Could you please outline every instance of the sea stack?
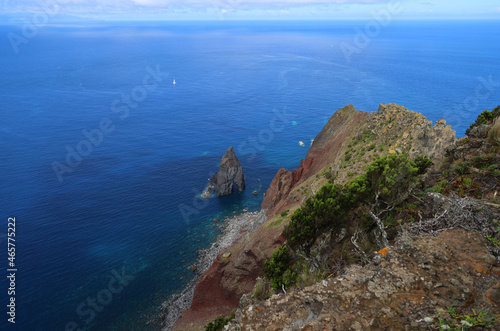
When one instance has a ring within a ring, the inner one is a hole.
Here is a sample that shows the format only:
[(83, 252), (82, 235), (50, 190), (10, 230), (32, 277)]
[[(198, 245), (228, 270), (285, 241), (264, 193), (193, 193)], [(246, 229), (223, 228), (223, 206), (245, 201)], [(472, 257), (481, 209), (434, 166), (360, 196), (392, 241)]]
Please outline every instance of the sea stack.
[(245, 189), (245, 184), (243, 170), (241, 165), (235, 154), (233, 147), (229, 147), (229, 148), (224, 154), (220, 163), (218, 172), (213, 176), (209, 180), (213, 186), (216, 191), (218, 196), (223, 196), (227, 195), (232, 194), (234, 185), (236, 189), (241, 192)]

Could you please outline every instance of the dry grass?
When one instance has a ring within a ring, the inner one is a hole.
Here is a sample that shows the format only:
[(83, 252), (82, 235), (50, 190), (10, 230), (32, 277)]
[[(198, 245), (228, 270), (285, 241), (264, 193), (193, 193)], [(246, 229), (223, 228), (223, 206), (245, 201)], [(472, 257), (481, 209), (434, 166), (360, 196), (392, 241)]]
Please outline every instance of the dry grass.
[(266, 280), (259, 277), (260, 278), (257, 278), (255, 286), (252, 292), (254, 299), (261, 301), (270, 297), (271, 286), (270, 285)]
[(490, 140), (495, 142), (496, 144), (500, 144), (500, 117), (498, 117), (493, 124), (491, 128), (488, 133), (488, 136)]
[(318, 281), (317, 277), (318, 276), (314, 275), (307, 270), (303, 272), (302, 272), (299, 277), (302, 285), (303, 287), (307, 287), (316, 284)]

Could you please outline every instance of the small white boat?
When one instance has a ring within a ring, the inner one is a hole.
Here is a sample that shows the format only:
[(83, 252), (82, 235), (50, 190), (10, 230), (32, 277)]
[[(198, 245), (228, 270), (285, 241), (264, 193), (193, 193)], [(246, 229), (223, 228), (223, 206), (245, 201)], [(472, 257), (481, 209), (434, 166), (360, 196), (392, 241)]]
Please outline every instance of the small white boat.
[(175, 78), (173, 81), (173, 85), (177, 85), (176, 84)]

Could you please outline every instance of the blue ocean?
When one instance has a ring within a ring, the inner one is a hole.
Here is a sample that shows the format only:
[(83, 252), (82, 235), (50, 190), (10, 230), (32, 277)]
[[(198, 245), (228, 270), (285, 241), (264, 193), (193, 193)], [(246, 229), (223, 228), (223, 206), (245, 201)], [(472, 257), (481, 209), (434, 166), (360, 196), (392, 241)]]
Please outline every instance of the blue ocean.
[[(209, 247), (220, 233), (212, 218), (223, 219), (245, 209), (259, 210), (262, 196), (279, 168), (296, 168), (311, 142), (336, 110), (350, 103), (362, 111), (377, 111), (379, 103), (398, 103), (423, 114), (434, 122), (444, 117), (461, 136), (480, 111), (500, 105), (500, 24), (496, 21), (394, 21), (375, 29), (365, 21), (310, 21), (288, 22), (219, 21), (215, 22), (122, 23), (46, 25), (21, 43), (13, 44), (7, 36), (23, 36), (22, 26), (0, 26), (0, 188), (1, 304), (0, 330), (156, 330), (159, 324), (158, 313), (162, 303), (192, 280), (193, 274), (188, 268), (197, 260), (199, 250)], [(228, 147), (232, 145), (244, 168), (247, 190), (227, 197), (204, 200), (198, 198)], [(16, 325), (7, 322), (8, 286), (7, 233), (8, 219), (15, 217)]]

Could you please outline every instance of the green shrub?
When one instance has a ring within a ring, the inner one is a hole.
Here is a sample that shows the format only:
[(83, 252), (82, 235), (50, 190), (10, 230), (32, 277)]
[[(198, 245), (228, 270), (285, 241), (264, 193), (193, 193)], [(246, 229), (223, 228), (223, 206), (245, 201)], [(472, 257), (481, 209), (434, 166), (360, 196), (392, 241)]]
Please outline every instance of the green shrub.
[(428, 168), (434, 164), (427, 156), (421, 156), (423, 155), (416, 157), (414, 161), (416, 166), (418, 170), (417, 171), (418, 174), (424, 174), (427, 170)]
[(456, 171), (458, 174), (463, 175), (469, 172), (469, 171), (471, 167), (470, 163), (466, 162), (460, 162), (453, 167), (452, 170)]
[[(332, 228), (344, 222), (350, 210), (362, 203), (369, 205), (383, 201), (387, 204), (391, 204), (401, 199), (408, 191), (412, 183), (416, 181), (418, 174), (425, 171), (430, 164), (425, 158), (419, 158), (419, 161), (413, 161), (403, 154), (399, 155), (392, 154), (383, 157), (371, 163), (367, 168), (366, 173), (352, 180), (344, 186), (330, 184), (326, 184), (312, 197), (307, 199), (305, 204), (294, 212), (289, 223), (285, 228), (284, 235), (288, 240), (290, 247), (303, 249), (308, 254), (311, 247), (319, 234), (328, 228)], [(347, 175), (355, 175), (351, 173)]]
[(445, 179), (443, 180), (442, 180), (432, 188), (432, 191), (438, 193), (444, 193), (446, 187), (448, 183), (446, 179)]
[(492, 112), (491, 112), (494, 118), (500, 117), (500, 105), (496, 106), (498, 107), (493, 108)]
[(283, 211), (279, 214), (283, 217), (286, 217), (288, 215), (289, 211), (289, 209)]
[(313, 198), (308, 198), (303, 206), (295, 211), (291, 218), (291, 221), (285, 229), (284, 234), (292, 248), (302, 247), (308, 252), (318, 234), (326, 227), (337, 221), (341, 221), (347, 214), (352, 205), (351, 197), (342, 192), (342, 187), (339, 185), (328, 183), (321, 188)]
[(294, 268), (288, 268), (290, 269), (286, 270), (282, 277), (282, 283), (286, 289), (296, 285), (297, 283), (297, 273), (292, 269)]
[(490, 328), (496, 324), (495, 317), (484, 311), (475, 311), (471, 314), (466, 314), (462, 315), (456, 312), (455, 307), (447, 307), (447, 313), (443, 312), (438, 313), (443, 317), (438, 317), (437, 323), (440, 329), (461, 330), (472, 329), (476, 329), (477, 327), (486, 328)]
[(398, 155), (390, 154), (379, 159), (371, 163), (366, 169), (366, 173), (356, 178), (348, 184), (348, 191), (360, 201), (364, 201), (370, 204), (374, 203), (377, 196), (387, 204), (391, 204), (401, 198), (407, 191), (412, 182), (416, 180), (419, 170), (415, 162), (408, 158), (403, 154)]
[(492, 244), (496, 246), (500, 246), (500, 239), (496, 238), (491, 235), (486, 235), (486, 238), (491, 241)]
[(297, 276), (293, 269), (293, 263), (288, 245), (285, 244), (276, 250), (272, 255), (270, 259), (264, 262), (264, 272), (265, 276), (269, 279), (274, 290), (278, 291), (283, 287), (288, 288), (295, 285)]
[(234, 312), (230, 317), (226, 318), (223, 316), (218, 316), (214, 322), (210, 322), (209, 324), (205, 326), (205, 331), (220, 331), (224, 330), (224, 326), (228, 324), (230, 320), (235, 319)]
[(330, 179), (333, 177), (332, 173), (329, 171), (325, 171), (323, 174), (325, 178), (329, 180)]
[(482, 113), (478, 115), (478, 117), (475, 122), (470, 125), (469, 129), (466, 130), (466, 135), (469, 135), (470, 131), (475, 127), (479, 126), (479, 125), (491, 123), (494, 119), (494, 118), (498, 116), (500, 112), (499, 108), (500, 106), (498, 106), (492, 111), (494, 112), (489, 112), (486, 108)]

